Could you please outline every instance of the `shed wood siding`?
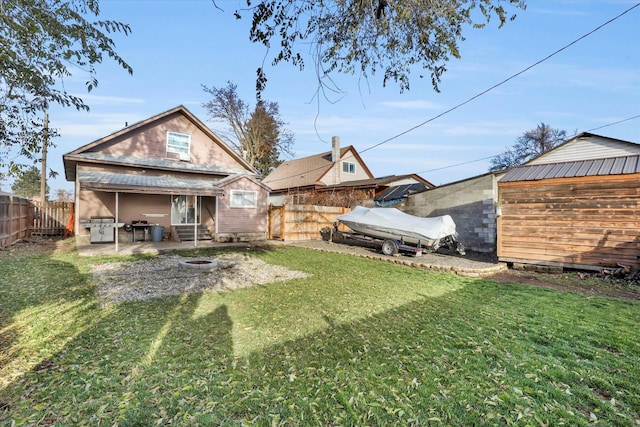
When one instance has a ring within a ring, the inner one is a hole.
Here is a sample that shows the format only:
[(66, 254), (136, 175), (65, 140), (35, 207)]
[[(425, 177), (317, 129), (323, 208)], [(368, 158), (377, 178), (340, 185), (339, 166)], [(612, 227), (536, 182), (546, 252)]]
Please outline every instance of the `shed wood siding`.
[(498, 244), (498, 256), (501, 261), (531, 263), (579, 268), (597, 268), (621, 264), (639, 267), (640, 246), (639, 241), (640, 185), (640, 174), (569, 178), (499, 183), (502, 216), (498, 223), (500, 240)]

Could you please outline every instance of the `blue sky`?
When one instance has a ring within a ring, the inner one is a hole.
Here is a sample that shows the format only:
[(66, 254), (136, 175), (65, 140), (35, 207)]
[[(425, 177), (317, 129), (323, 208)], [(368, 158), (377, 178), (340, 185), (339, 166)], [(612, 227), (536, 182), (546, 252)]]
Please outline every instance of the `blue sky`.
[[(375, 176), (417, 173), (438, 186), (486, 172), (491, 164), (487, 158), (501, 153), (526, 131), (534, 128), (542, 122), (571, 134), (584, 131), (640, 143), (640, 118), (599, 128), (640, 114), (640, 6), (521, 75), (453, 111), (398, 137), (394, 137), (427, 121), (517, 73), (595, 29), (638, 2), (622, 0), (529, 0), (527, 10), (518, 12), (518, 18), (498, 30), (494, 23), (484, 30), (467, 29), (460, 50), (462, 58), (449, 61), (438, 93), (432, 89), (430, 79), (418, 79), (419, 70), (412, 74), (411, 90), (402, 94), (393, 83), (384, 89), (377, 75), (365, 82), (358, 76), (333, 76), (344, 93), (328, 101), (314, 96), (317, 88), (314, 68), (310, 59), (304, 71), (287, 64), (267, 69), (269, 83), (263, 99), (278, 102), (282, 119), (295, 134), (294, 157), (302, 157), (329, 150), (332, 135), (340, 136), (342, 146), (354, 145)], [(102, 17), (130, 24), (133, 33), (128, 36), (115, 35), (117, 51), (135, 69), (132, 77), (107, 59), (98, 69), (99, 86), (87, 95), (84, 89), (85, 76), (80, 70), (64, 82), (68, 90), (84, 98), (91, 108), (90, 113), (58, 108), (50, 110), (50, 124), (61, 133), (48, 157), (48, 165), (61, 174), (49, 183), (53, 196), (57, 189), (73, 190), (73, 183), (65, 181), (61, 155), (129, 125), (182, 104), (215, 131), (222, 125), (210, 122), (201, 104), (208, 100), (200, 85), (223, 87), (229, 80), (237, 85), (240, 97), (254, 106), (255, 70), (264, 59), (265, 49), (248, 41), (248, 22), (235, 20), (232, 13), (241, 2), (224, 0), (216, 2), (225, 12), (216, 9), (210, 0), (101, 0)], [(1, 186), (6, 191), (10, 183)]]

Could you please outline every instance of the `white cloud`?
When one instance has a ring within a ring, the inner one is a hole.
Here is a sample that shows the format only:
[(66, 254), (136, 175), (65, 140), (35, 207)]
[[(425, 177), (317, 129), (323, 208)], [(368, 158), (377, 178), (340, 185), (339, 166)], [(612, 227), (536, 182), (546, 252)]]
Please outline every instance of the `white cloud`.
[(133, 124), (148, 117), (136, 114), (118, 113), (91, 113), (88, 120), (77, 116), (73, 117), (67, 117), (60, 121), (52, 123), (53, 127), (57, 128), (62, 138), (79, 138), (87, 142), (98, 139), (117, 131), (123, 128), (127, 124)]
[(142, 104), (146, 101), (142, 98), (121, 97), (111, 96), (106, 96), (90, 94), (76, 94), (73, 96), (78, 96), (88, 105), (112, 105), (135, 104)]
[(428, 110), (439, 109), (443, 107), (438, 104), (429, 101), (423, 100), (416, 100), (414, 101), (385, 101), (380, 104), (384, 107), (399, 109), (420, 110)]

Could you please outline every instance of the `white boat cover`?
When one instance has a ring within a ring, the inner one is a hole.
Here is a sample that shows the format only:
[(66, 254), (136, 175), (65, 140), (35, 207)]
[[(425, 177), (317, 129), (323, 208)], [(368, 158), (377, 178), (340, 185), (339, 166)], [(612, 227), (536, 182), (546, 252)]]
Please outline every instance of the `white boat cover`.
[[(377, 231), (387, 231), (392, 230), (400, 236), (422, 236), (434, 240), (443, 238), (450, 235), (457, 236), (456, 230), (456, 226), (451, 216), (447, 215), (427, 218), (410, 215), (394, 208), (367, 208), (358, 206), (351, 212), (338, 216), (337, 219), (355, 230), (375, 236)], [(366, 233), (368, 229), (371, 233)]]

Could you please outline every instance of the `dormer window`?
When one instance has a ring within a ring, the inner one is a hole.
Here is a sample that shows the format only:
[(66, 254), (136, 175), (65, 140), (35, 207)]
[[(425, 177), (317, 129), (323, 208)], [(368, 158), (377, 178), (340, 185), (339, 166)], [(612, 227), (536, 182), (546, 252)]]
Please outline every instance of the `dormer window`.
[(342, 171), (345, 173), (355, 174), (356, 172), (356, 167), (355, 163), (349, 162), (343, 162), (342, 165)]
[(166, 149), (168, 158), (176, 158), (180, 160), (186, 161), (190, 161), (190, 135), (173, 132), (167, 132), (167, 147)]

